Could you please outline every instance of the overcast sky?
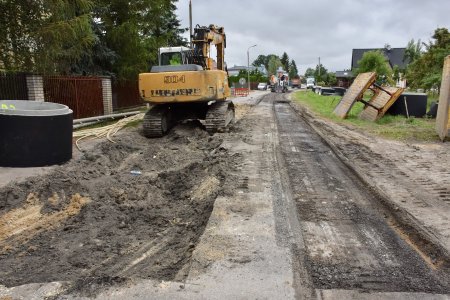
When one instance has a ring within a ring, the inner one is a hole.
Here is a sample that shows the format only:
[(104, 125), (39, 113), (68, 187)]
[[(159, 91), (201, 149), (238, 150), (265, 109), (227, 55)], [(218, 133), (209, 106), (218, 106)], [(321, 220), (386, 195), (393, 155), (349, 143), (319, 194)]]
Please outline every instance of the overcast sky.
[[(214, 24), (224, 27), (227, 35), (227, 44), (225, 59), (229, 67), (236, 65), (247, 65), (247, 48), (257, 43), (257, 47), (250, 49), (250, 63), (259, 55), (275, 54), (281, 56), (284, 51), (296, 62), (300, 74), (304, 74), (306, 68), (317, 66), (319, 56), (323, 65), (330, 71), (350, 69), (352, 48), (382, 48), (386, 44), (396, 47), (404, 47), (411, 38), (428, 41), (437, 27), (450, 28), (450, 0), (288, 0), (280, 1), (258, 0), (192, 0), (193, 10), (193, 24), (207, 25)], [(189, 0), (177, 0), (177, 14), (183, 27), (189, 27)]]

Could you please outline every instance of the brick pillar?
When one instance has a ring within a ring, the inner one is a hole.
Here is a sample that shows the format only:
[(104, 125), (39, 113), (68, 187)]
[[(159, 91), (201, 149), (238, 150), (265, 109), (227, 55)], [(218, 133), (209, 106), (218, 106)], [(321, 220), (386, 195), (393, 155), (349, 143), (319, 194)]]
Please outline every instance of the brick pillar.
[(102, 77), (102, 89), (103, 99), (104, 115), (112, 114), (113, 112), (112, 93), (111, 78), (109, 77)]
[(45, 102), (44, 94), (43, 77), (39, 75), (27, 75), (26, 78), (28, 93), (28, 100)]

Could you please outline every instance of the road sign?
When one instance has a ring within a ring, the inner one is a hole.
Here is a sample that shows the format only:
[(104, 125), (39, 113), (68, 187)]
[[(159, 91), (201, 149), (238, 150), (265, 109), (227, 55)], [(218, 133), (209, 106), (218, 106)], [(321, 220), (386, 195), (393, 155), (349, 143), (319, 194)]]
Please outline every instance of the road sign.
[(240, 78), (239, 81), (240, 84), (243, 85), (246, 83), (246, 79), (244, 78)]

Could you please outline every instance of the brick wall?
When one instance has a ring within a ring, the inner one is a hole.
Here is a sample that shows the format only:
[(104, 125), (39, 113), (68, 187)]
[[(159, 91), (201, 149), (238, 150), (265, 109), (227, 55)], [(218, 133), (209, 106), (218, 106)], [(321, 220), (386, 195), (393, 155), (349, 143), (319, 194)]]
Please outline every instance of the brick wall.
[(103, 77), (102, 80), (102, 89), (103, 99), (104, 115), (112, 114), (113, 112), (112, 93), (111, 79), (109, 78)]
[(28, 99), (34, 101), (41, 101), (41, 102), (45, 101), (44, 94), (44, 85), (42, 76), (38, 75), (27, 75), (26, 79), (28, 91)]

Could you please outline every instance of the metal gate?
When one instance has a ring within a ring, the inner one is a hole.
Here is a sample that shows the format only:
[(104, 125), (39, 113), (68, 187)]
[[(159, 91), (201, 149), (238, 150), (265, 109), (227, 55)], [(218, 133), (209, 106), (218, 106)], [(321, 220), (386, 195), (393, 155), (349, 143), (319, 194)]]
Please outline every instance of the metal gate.
[(142, 106), (144, 103), (139, 93), (138, 82), (137, 80), (134, 81), (113, 81), (112, 86), (112, 92), (113, 106), (114, 110), (131, 107)]
[(74, 119), (103, 115), (104, 110), (103, 105), (102, 83), (102, 79), (98, 77), (86, 77), (64, 76), (44, 76), (44, 93), (46, 101), (58, 103), (66, 105), (73, 110), (73, 115)]

